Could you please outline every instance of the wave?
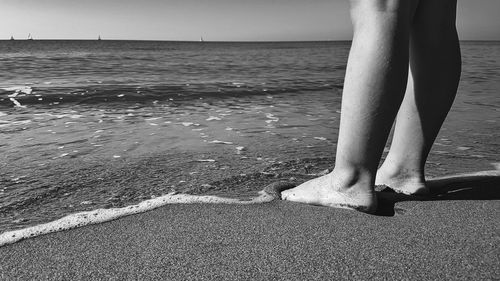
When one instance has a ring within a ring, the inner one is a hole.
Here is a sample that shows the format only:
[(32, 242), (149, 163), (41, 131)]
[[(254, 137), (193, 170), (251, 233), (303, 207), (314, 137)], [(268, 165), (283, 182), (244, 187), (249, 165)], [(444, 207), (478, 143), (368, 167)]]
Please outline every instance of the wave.
[(0, 106), (12, 107), (14, 106), (23, 107), (27, 105), (44, 104), (62, 104), (66, 103), (87, 104), (94, 104), (112, 102), (121, 102), (148, 103), (153, 101), (174, 100), (189, 100), (207, 97), (223, 97), (257, 95), (269, 95), (287, 93), (294, 93), (308, 91), (313, 91), (328, 90), (338, 88), (342, 88), (342, 85), (313, 81), (296, 81), (291, 83), (273, 85), (271, 86), (264, 84), (249, 84), (242, 82), (189, 84), (175, 85), (155, 85), (151, 86), (131, 85), (91, 85), (80, 87), (42, 86), (38, 87), (22, 86), (8, 87), (0, 89)]

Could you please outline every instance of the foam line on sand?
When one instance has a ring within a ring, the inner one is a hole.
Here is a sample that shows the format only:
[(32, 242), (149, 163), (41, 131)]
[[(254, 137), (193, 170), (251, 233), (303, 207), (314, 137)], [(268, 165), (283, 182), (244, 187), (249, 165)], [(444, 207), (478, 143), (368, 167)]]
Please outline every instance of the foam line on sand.
[[(7, 232), (0, 234), (0, 247), (17, 242), (21, 240), (55, 232), (67, 230), (88, 225), (101, 223), (117, 219), (126, 216), (145, 212), (163, 206), (171, 204), (192, 204), (199, 203), (222, 204), (237, 204), (244, 205), (266, 203), (281, 198), (281, 191), (296, 186), (296, 182), (286, 181), (278, 181), (268, 185), (255, 197), (250, 200), (244, 200), (212, 196), (208, 196), (171, 193), (141, 202), (137, 204), (120, 208), (101, 209), (71, 214), (55, 221), (26, 228)], [(456, 174), (429, 179), (428, 184), (437, 187), (476, 181), (482, 177), (500, 177), (500, 163), (492, 163), (495, 168), (495, 170)]]
[(67, 230), (88, 225), (101, 223), (117, 219), (126, 216), (144, 212), (169, 204), (186, 204), (201, 203), (224, 204), (239, 204), (243, 205), (264, 203), (272, 201), (276, 198), (262, 190), (259, 196), (246, 201), (237, 199), (225, 198), (214, 196), (199, 196), (195, 195), (170, 193), (166, 195), (143, 201), (138, 204), (120, 208), (100, 209), (72, 214), (51, 222), (13, 231), (5, 232), (0, 235), (0, 247), (17, 242), (21, 240), (55, 232)]

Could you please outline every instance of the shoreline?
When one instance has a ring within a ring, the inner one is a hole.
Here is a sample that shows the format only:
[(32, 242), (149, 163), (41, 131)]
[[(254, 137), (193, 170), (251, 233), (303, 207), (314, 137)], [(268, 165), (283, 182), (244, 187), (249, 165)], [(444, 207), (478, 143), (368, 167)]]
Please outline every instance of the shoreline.
[(147, 212), (121, 218), (109, 222), (36, 237), (0, 248), (0, 277), (7, 279), (55, 278), (60, 279), (105, 279), (113, 276), (119, 279), (192, 279), (205, 280), (222, 279), (231, 280), (242, 279), (263, 280), (344, 279), (384, 280), (391, 279), (433, 280), (440, 279), (496, 279), (499, 260), (496, 247), (499, 209), (498, 178), (494, 182), (474, 181), (468, 183), (469, 191), (464, 191), (463, 187), (435, 200), (410, 200), (401, 197), (393, 206), (395, 213), (391, 216), (375, 216), (343, 209), (336, 209), (279, 201), (263, 204), (244, 205), (224, 204), (172, 204)]
[[(263, 190), (259, 191), (259, 195), (249, 199), (226, 198), (209, 195), (201, 195), (181, 194), (174, 192), (155, 198), (142, 201), (138, 204), (126, 206), (121, 208), (98, 209), (70, 214), (57, 220), (21, 229), (0, 233), (0, 248), (26, 239), (57, 232), (61, 232), (94, 224), (100, 224), (119, 219), (124, 217), (147, 212), (165, 206), (175, 204), (214, 204), (237, 205), (248, 205), (269, 203), (273, 201), (280, 200), (280, 194), (281, 190), (290, 188), (297, 185), (296, 179), (292, 179), (287, 181), (276, 181), (266, 186)], [(465, 189), (472, 184), (480, 184), (492, 182), (498, 184), (500, 183), (500, 163), (495, 163), (495, 170), (456, 174), (428, 179), (428, 184), (432, 188), (435, 198), (444, 195)], [(397, 202), (409, 200), (429, 200), (418, 196), (411, 196), (399, 194), (386, 194), (378, 192), (378, 199), (384, 206), (380, 207), (378, 211), (375, 215), (382, 216), (390, 215), (391, 210), (387, 210), (387, 205), (393, 205)], [(395, 201), (389, 203), (382, 201)], [(466, 200), (466, 197), (460, 200)], [(500, 194), (496, 194), (497, 198)], [(396, 210), (392, 210), (393, 214)]]
[(50, 222), (22, 229), (0, 233), (0, 247), (18, 242), (27, 239), (56, 232), (60, 232), (93, 224), (98, 224), (107, 222), (131, 215), (142, 213), (170, 204), (198, 204), (202, 203), (217, 204), (238, 204), (243, 205), (265, 203), (277, 199), (263, 192), (259, 196), (246, 201), (235, 199), (212, 196), (201, 196), (171, 193), (166, 195), (143, 201), (138, 204), (120, 208), (100, 209), (89, 211), (76, 213), (68, 215), (60, 219)]

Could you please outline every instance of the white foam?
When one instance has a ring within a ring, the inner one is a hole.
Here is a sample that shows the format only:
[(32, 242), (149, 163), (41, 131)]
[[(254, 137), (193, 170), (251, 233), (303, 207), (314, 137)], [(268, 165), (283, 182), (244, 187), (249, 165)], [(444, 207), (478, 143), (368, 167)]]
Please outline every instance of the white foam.
[(11, 97), (10, 99), (9, 97), (10, 101), (12, 101), (15, 105), (17, 107), (26, 108), (26, 106), (21, 105), (17, 100)]
[(215, 162), (215, 160), (213, 159), (199, 159), (196, 161), (201, 162)]
[[(15, 92), (13, 97), (20, 93), (28, 94), (28, 95), (32, 93), (32, 88), (29, 86), (12, 86), (14, 87), (2, 88), (2, 90), (7, 91), (11, 91)], [(9, 97), (11, 96), (10, 94)]]
[(269, 120), (264, 121), (269, 124), (272, 122), (278, 122), (280, 119), (276, 117), (271, 113), (267, 113), (265, 114), (266, 116)]
[(170, 193), (166, 195), (141, 202), (138, 204), (120, 208), (100, 209), (72, 214), (51, 222), (23, 229), (6, 232), (0, 234), (0, 247), (6, 245), (14, 243), (24, 239), (55, 232), (57, 232), (93, 224), (101, 223), (117, 219), (126, 216), (145, 212), (169, 204), (189, 204), (200, 203), (223, 204), (237, 204), (244, 205), (264, 203), (274, 200), (273, 197), (261, 191), (259, 196), (247, 201), (243, 201), (236, 199), (225, 198), (214, 196), (198, 196), (194, 195)]
[(205, 120), (207, 121), (218, 120), (216, 121), (221, 120), (221, 118), (214, 116), (208, 116), (210, 117)]
[(450, 183), (463, 182), (465, 182), (477, 180), (477, 177), (500, 177), (500, 167), (496, 167), (495, 166), (496, 170), (490, 170), (482, 171), (467, 173), (462, 173), (458, 174), (441, 176), (437, 177), (430, 178), (428, 181), (430, 182), (434, 181), (435, 182), (441, 182), (440, 186), (441, 185), (444, 186)]
[(217, 140), (213, 140), (212, 142), (211, 140), (211, 143), (218, 144), (228, 144), (230, 145), (234, 143), (230, 142)]

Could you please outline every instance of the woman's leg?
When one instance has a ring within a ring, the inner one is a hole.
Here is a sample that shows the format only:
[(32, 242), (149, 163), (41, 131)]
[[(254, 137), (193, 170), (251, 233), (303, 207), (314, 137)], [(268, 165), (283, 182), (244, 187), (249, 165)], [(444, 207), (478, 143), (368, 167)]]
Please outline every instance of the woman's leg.
[(376, 198), (373, 188), (377, 167), (390, 130), (404, 95), (408, 75), (409, 43), (410, 26), (417, 1), (401, 0), (351, 0), (351, 14), (354, 30), (354, 36), (349, 56), (343, 92), (341, 118), (335, 167), (331, 174), (307, 182), (295, 188), (282, 192), (282, 199), (325, 206), (353, 208), (372, 213), (376, 208)]
[(456, 0), (421, 0), (415, 14), (410, 37), (410, 59), (411, 75), (406, 94), (398, 114), (393, 138), (389, 154), (377, 174), (376, 183), (388, 185), (397, 191), (408, 194), (427, 193), (429, 189), (425, 186), (424, 167), (428, 154), (455, 97), (461, 72), (461, 63), (459, 43), (455, 25), (456, 11)]

